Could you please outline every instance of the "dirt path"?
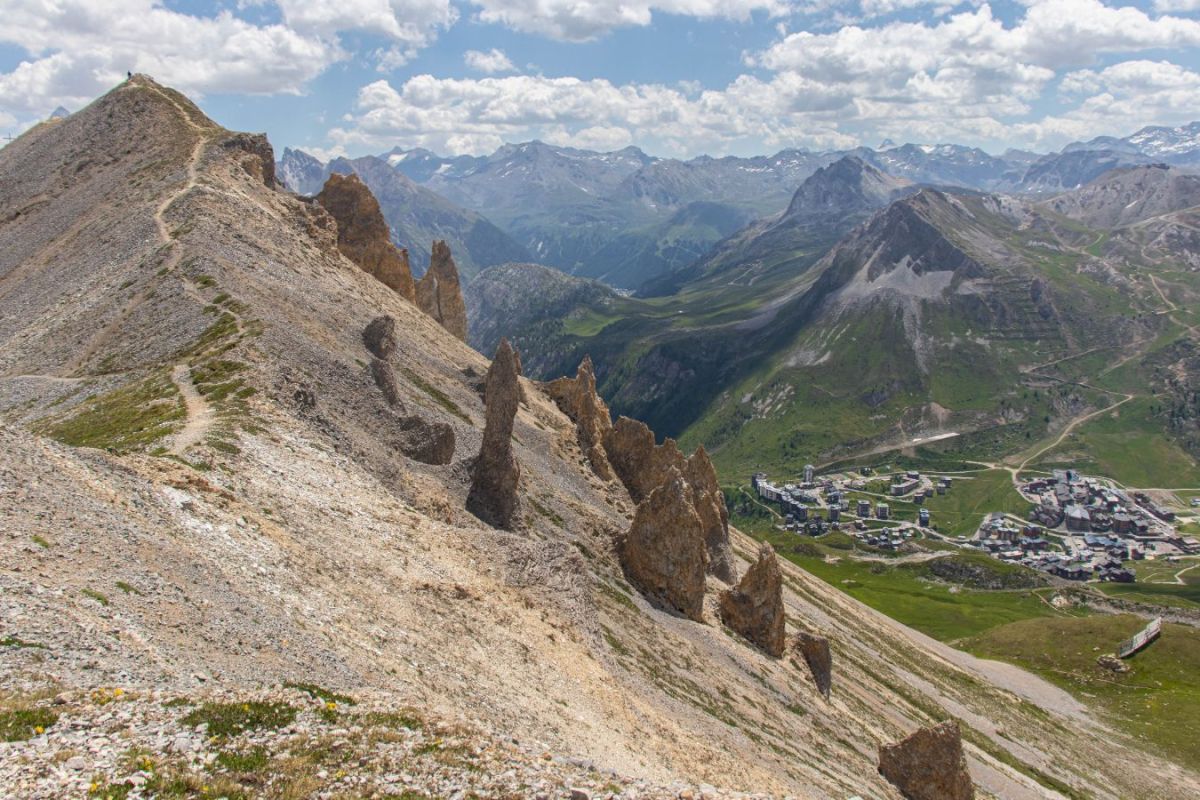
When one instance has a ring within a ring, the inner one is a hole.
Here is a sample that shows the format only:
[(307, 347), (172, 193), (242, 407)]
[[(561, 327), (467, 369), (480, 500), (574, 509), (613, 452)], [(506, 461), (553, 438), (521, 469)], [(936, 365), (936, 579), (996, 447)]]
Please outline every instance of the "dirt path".
[(1180, 585), (1185, 585), (1186, 583), (1182, 577), (1184, 573), (1197, 568), (1200, 564), (1193, 564), (1193, 565), (1186, 567), (1175, 573), (1174, 579), (1174, 583)]
[(192, 380), (190, 369), (186, 364), (177, 364), (173, 369), (171, 377), (184, 399), (187, 411), (187, 420), (184, 426), (174, 437), (171, 452), (176, 455), (182, 455), (189, 447), (201, 443), (216, 418), (212, 408), (197, 390)]
[(1063, 429), (1055, 440), (1025, 459), (1014, 471), (1014, 479), (1030, 463), (1036, 460), (1046, 453), (1058, 447), (1072, 431), (1080, 425), (1090, 420), (1115, 409), (1134, 398), (1134, 394), (1125, 394), (1122, 399), (1110, 405), (1095, 411), (1075, 417)]

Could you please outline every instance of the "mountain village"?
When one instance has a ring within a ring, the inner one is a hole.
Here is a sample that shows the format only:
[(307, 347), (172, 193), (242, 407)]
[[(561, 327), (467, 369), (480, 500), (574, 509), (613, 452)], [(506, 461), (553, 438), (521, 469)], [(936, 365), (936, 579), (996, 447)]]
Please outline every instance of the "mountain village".
[(952, 492), (956, 482), (973, 480), (970, 474), (926, 474), (916, 470), (890, 472), (888, 466), (877, 472), (871, 467), (819, 476), (812, 465), (806, 465), (799, 483), (775, 484), (762, 472), (752, 475), (751, 486), (758, 499), (777, 505), (781, 521), (776, 527), (800, 535), (821, 536), (832, 531), (844, 531), (864, 546), (892, 553), (912, 539), (934, 540), (977, 551), (1071, 581), (1135, 582), (1135, 573), (1127, 563), (1146, 560), (1177, 561), (1180, 556), (1200, 554), (1200, 539), (1181, 534), (1175, 525), (1177, 512), (1141, 491), (1122, 488), (1110, 479), (1083, 475), (1071, 469), (1016, 481), (1014, 488), (1030, 506), (1027, 518), (999, 511), (986, 513), (972, 536), (951, 536), (941, 531), (927, 500)]

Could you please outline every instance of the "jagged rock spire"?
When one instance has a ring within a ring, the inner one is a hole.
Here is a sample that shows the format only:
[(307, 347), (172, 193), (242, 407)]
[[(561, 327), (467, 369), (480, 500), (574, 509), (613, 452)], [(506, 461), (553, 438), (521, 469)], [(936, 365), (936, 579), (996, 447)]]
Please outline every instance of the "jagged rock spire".
[(694, 505), (704, 524), (704, 535), (710, 558), (709, 573), (729, 584), (737, 582), (736, 564), (729, 538), (728, 511), (718, 481), (715, 468), (702, 444), (686, 462), (685, 476), (692, 488)]
[(606, 481), (614, 480), (615, 475), (604, 448), (604, 437), (612, 428), (611, 414), (606, 404), (597, 392), (595, 372), (590, 356), (585, 355), (574, 378), (563, 377), (544, 384), (546, 391), (564, 413), (576, 423), (578, 442), (596, 475)]
[(931, 727), (922, 728), (900, 742), (879, 747), (879, 772), (909, 800), (973, 800), (975, 793), (962, 748), (961, 734), (957, 721), (950, 720)]
[(411, 302), (416, 302), (416, 292), (406, 250), (398, 249), (390, 242), (390, 231), (376, 199), (367, 186), (355, 175), (342, 175), (333, 173), (315, 199), (338, 223), (338, 250), (354, 263)]
[(467, 502), (467, 509), (478, 518), (496, 527), (512, 530), (519, 525), (519, 496), (520, 468), (512, 448), (512, 437), (515, 418), (520, 400), (520, 368), (518, 355), (506, 339), (501, 339), (485, 380), (485, 425), (480, 453), (472, 468), (472, 483)]
[(689, 458), (685, 458), (673, 439), (668, 438), (661, 444), (656, 444), (654, 434), (644, 423), (622, 416), (603, 436), (604, 451), (613, 470), (627, 488), (633, 501), (637, 504), (665, 481), (670, 470), (681, 472), (689, 489), (689, 496), (704, 528), (704, 538), (709, 550), (709, 573), (728, 583), (737, 581), (736, 565), (729, 542), (728, 514), (714, 468), (705, 450), (701, 447)]
[(425, 274), (416, 285), (416, 302), (421, 309), (462, 341), (467, 341), (467, 320), (465, 303), (463, 299), (459, 275), (449, 247), (444, 240), (433, 241), (430, 266)]
[(678, 469), (671, 468), (665, 481), (638, 505), (631, 528), (618, 546), (621, 564), (629, 580), (643, 593), (697, 621), (702, 620), (705, 580), (708, 556), (704, 540), (702, 523), (693, 506), (690, 487)]
[(782, 597), (782, 577), (775, 553), (770, 544), (763, 543), (760, 547), (757, 559), (735, 587), (722, 593), (720, 600), (720, 615), (725, 624), (774, 657), (783, 656), (785, 644), (785, 615)]

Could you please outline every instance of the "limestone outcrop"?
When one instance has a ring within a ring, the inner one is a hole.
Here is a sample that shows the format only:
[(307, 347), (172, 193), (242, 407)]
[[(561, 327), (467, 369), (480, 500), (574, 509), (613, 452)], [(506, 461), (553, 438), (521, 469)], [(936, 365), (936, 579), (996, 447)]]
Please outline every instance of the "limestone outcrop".
[(673, 469), (681, 473), (690, 489), (690, 496), (704, 528), (704, 537), (709, 550), (709, 573), (728, 583), (737, 581), (736, 566), (729, 541), (728, 514), (713, 465), (706, 451), (701, 447), (689, 458), (685, 458), (672, 438), (657, 445), (653, 432), (644, 423), (622, 416), (603, 435), (604, 452), (613, 470), (626, 487), (635, 503), (639, 503), (652, 491), (664, 482), (669, 471)]
[(458, 271), (446, 242), (442, 240), (433, 241), (430, 266), (415, 287), (417, 306), (463, 342), (467, 339), (467, 318)]
[(390, 239), (390, 231), (376, 199), (365, 184), (355, 175), (340, 175), (335, 173), (330, 175), (317, 200), (336, 220), (338, 228), (338, 249), (346, 257), (410, 302), (416, 302), (416, 292), (406, 250), (395, 248)]
[(832, 673), (832, 659), (829, 641), (825, 637), (805, 632), (799, 632), (792, 640), (792, 646), (794, 650), (806, 664), (818, 689), (827, 699), (831, 693)]
[(604, 437), (612, 428), (611, 414), (603, 399), (597, 394), (594, 368), (590, 356), (585, 356), (579, 366), (575, 378), (563, 377), (543, 384), (547, 393), (564, 413), (575, 422), (578, 442), (594, 473), (604, 481), (614, 480), (615, 474), (604, 449)]
[(629, 492), (634, 503), (640, 503), (653, 491), (664, 483), (670, 470), (674, 469), (683, 474), (687, 469), (685, 460), (673, 439), (668, 438), (660, 445), (656, 443), (654, 433), (642, 422), (622, 416), (605, 434), (603, 440), (604, 448), (610, 464)]
[(275, 161), (273, 149), (266, 134), (235, 133), (222, 141), (222, 146), (227, 149), (241, 150), (250, 155), (241, 162), (245, 171), (259, 180), (265, 185), (272, 188), (276, 187)]
[(362, 335), (364, 345), (376, 358), (387, 359), (396, 351), (397, 343), (395, 332), (396, 326), (395, 319), (390, 315), (383, 315), (372, 320), (365, 328)]
[(644, 594), (696, 621), (702, 620), (703, 605), (708, 556), (704, 540), (702, 523), (691, 500), (691, 490), (683, 476), (677, 469), (671, 468), (665, 481), (638, 505), (631, 527), (618, 546), (619, 557), (627, 578)]
[(684, 474), (693, 491), (693, 502), (703, 522), (705, 539), (710, 558), (709, 573), (731, 585), (737, 581), (736, 564), (729, 538), (728, 511), (718, 481), (715, 469), (702, 444), (686, 461)]
[(774, 550), (768, 543), (762, 543), (757, 559), (736, 586), (722, 593), (719, 600), (720, 616), (724, 623), (770, 655), (776, 657), (783, 656), (785, 645), (785, 615), (782, 597), (782, 576)]
[(372, 358), (370, 365), (370, 369), (373, 379), (389, 406), (396, 407), (401, 405), (397, 381), (394, 371), (389, 363), (379, 358)]
[(921, 729), (899, 742), (880, 746), (878, 771), (909, 800), (972, 800), (975, 796), (973, 783), (968, 771), (963, 751), (960, 730), (956, 721), (952, 720)]
[(519, 525), (519, 499), (520, 467), (513, 452), (512, 439), (515, 418), (520, 400), (519, 359), (507, 339), (502, 339), (485, 379), (485, 425), (480, 453), (471, 469), (472, 481), (466, 508), (478, 518), (495, 527), (511, 530)]

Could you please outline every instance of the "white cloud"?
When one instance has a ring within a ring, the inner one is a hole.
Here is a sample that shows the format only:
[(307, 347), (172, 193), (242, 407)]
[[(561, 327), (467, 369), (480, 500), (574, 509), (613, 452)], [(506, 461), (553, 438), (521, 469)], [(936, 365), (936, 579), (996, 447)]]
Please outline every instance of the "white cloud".
[[(0, 41), (23, 49), (30, 57), (7, 74), (0, 74), (0, 110), (27, 123), (61, 104), (74, 109), (115, 85), (130, 71), (147, 73), (160, 81), (194, 95), (217, 92), (248, 94), (297, 93), (332, 63), (348, 58), (338, 34), (357, 31), (381, 37), (389, 44), (373, 55), (381, 68), (390, 69), (407, 62), (420, 48), (430, 45), (439, 29), (453, 25), (459, 14), (448, 0), (277, 0), (283, 22), (274, 24), (254, 24), (226, 10), (210, 15), (188, 14), (166, 7), (164, 0), (5, 0)], [(238, 8), (265, 4), (260, 0), (242, 0)]]
[(504, 142), (540, 138), (554, 143), (596, 149), (615, 149), (631, 143), (652, 141), (664, 152), (693, 153), (700, 149), (723, 151), (733, 143), (750, 140), (781, 146), (804, 142), (819, 146), (850, 145), (849, 138), (833, 129), (826, 118), (843, 110), (852, 98), (823, 92), (822, 88), (791, 75), (770, 84), (743, 75), (724, 90), (693, 93), (658, 84), (615, 85), (605, 80), (519, 76), (477, 79), (442, 79), (420, 74), (396, 88), (381, 80), (361, 89), (350, 125), (331, 131), (332, 140), (346, 147), (385, 149), (399, 144), (455, 152), (487, 152)]
[(296, 92), (342, 54), (335, 43), (299, 33), (283, 25), (254, 25), (224, 11), (212, 17), (197, 17), (169, 10), (153, 0), (111, 0), (103, 5), (85, 0), (60, 0), (54, 4), (33, 0), (7, 0), (0, 41), (22, 47), (31, 57), (9, 73), (0, 75), (0, 107), (22, 118), (45, 114), (59, 104), (76, 108), (121, 80), (127, 71), (145, 72), (166, 83), (192, 93), (223, 92), (258, 93)]
[(1200, 106), (1200, 74), (1169, 62), (1137, 60), (1119, 63), (1100, 70), (1080, 70), (1065, 75), (1058, 87), (1064, 103), (1077, 103), (1074, 107), (1062, 113), (1019, 126), (1019, 131), (1037, 143), (1043, 141), (1058, 143), (1071, 140), (1089, 139), (1099, 134), (1125, 134), (1150, 124), (1174, 125), (1193, 121)]
[(378, 34), (410, 48), (426, 47), (435, 37), (438, 29), (450, 28), (458, 18), (457, 9), (447, 0), (276, 0), (286, 24), (297, 31), (330, 39), (342, 32), (359, 31)]
[(762, 11), (774, 16), (789, 11), (789, 0), (469, 0), (481, 10), (477, 14), (482, 21), (500, 24), (515, 30), (567, 41), (584, 41), (596, 38), (619, 28), (649, 26), (655, 11), (704, 19), (721, 18), (745, 20), (755, 11)]
[(1154, 5), (1155, 10), (1164, 13), (1174, 12), (1181, 13), (1200, 11), (1200, 0), (1155, 0)]
[(468, 49), (464, 54), (464, 62), (466, 66), (476, 71), (491, 74), (516, 71), (514, 65), (505, 53), (498, 49), (494, 48), (487, 52)]

